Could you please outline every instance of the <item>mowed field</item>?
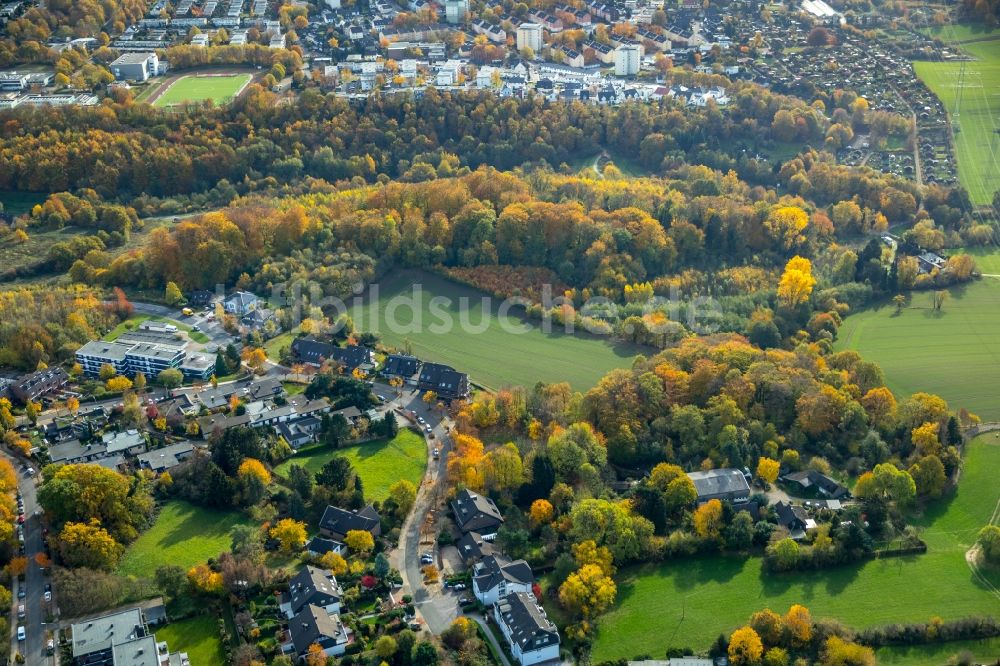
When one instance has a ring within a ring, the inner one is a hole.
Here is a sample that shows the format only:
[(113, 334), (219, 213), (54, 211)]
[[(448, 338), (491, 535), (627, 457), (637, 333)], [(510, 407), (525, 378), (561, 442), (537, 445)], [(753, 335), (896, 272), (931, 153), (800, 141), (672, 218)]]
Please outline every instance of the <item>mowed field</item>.
[[(1000, 126), (1000, 38), (989, 41), (965, 42), (959, 47), (976, 60), (964, 62), (914, 62), (915, 72), (942, 101), (952, 121), (960, 182), (967, 189), (974, 204), (985, 204), (990, 202), (995, 191), (1000, 188)], [(947, 26), (934, 35), (947, 42), (962, 42), (969, 39), (984, 39), (981, 35), (961, 26)]]
[(1000, 638), (978, 640), (958, 641), (936, 644), (908, 646), (896, 646), (881, 648), (875, 651), (880, 666), (942, 666), (943, 664), (954, 663), (951, 659), (960, 653), (966, 651), (970, 653), (977, 659), (977, 663), (989, 663), (995, 659), (1000, 658)]
[(119, 568), (120, 574), (151, 578), (160, 565), (176, 565), (187, 568), (204, 562), (229, 549), (231, 544), (231, 531), (237, 524), (250, 524), (249, 519), (241, 512), (212, 510), (175, 499), (163, 505), (153, 526), (145, 532), (129, 547)]
[[(388, 276), (378, 284), (378, 298), (368, 298), (364, 304), (350, 309), (357, 330), (377, 332), (386, 344), (402, 348), (408, 340), (414, 354), (422, 359), (448, 364), (470, 375), (472, 381), (494, 389), (507, 385), (533, 386), (537, 382), (569, 382), (575, 390), (586, 391), (611, 369), (630, 366), (634, 356), (651, 350), (616, 343), (609, 338), (542, 331), (538, 321), (525, 322), (514, 315), (497, 316), (498, 298), (484, 303), (485, 294), (427, 273), (399, 272)], [(413, 294), (413, 285), (419, 285), (419, 293)], [(453, 325), (441, 326), (448, 318)], [(509, 332), (528, 328), (526, 332)]]
[(315, 474), (333, 457), (339, 455), (348, 459), (361, 478), (366, 499), (381, 501), (387, 498), (390, 486), (400, 479), (407, 479), (419, 487), (427, 464), (427, 446), (423, 437), (410, 429), (401, 429), (395, 438), (336, 449), (320, 446), (308, 449), (285, 461), (274, 470), (284, 477), (292, 464), (299, 464)]
[(226, 658), (220, 638), (217, 623), (215, 616), (205, 615), (170, 623), (166, 626), (154, 628), (157, 640), (167, 642), (171, 652), (187, 652), (190, 659), (191, 666), (210, 666), (217, 664), (225, 663)]
[(907, 307), (897, 316), (894, 306), (888, 304), (848, 315), (838, 335), (837, 349), (855, 349), (866, 359), (877, 362), (885, 373), (888, 385), (900, 399), (920, 390), (940, 394), (955, 409), (965, 407), (985, 420), (1000, 420), (1000, 280), (996, 278), (983, 278), (978, 281), (953, 289), (941, 312), (932, 311), (932, 292), (913, 292)]
[(706, 650), (719, 633), (726, 633), (745, 623), (752, 612), (765, 607), (783, 613), (796, 602), (809, 607), (814, 617), (834, 617), (853, 627), (928, 620), (932, 615), (952, 619), (979, 614), (1000, 615), (1000, 574), (992, 574), (986, 583), (974, 576), (963, 556), (974, 543), (978, 530), (990, 520), (1000, 497), (1000, 487), (996, 482), (996, 470), (1000, 468), (1000, 433), (989, 433), (968, 444), (958, 492), (932, 506), (917, 522), (930, 549), (926, 555), (886, 559), (825, 570), (788, 574), (763, 574), (759, 557), (743, 559), (718, 556), (627, 569), (618, 574), (618, 601), (614, 609), (600, 619), (592, 656), (594, 662), (647, 654), (656, 656), (673, 646)]
[(252, 74), (233, 74), (229, 75), (191, 75), (182, 77), (173, 82), (153, 103), (154, 106), (163, 107), (189, 102), (195, 102), (210, 99), (219, 104), (229, 101), (251, 78)]

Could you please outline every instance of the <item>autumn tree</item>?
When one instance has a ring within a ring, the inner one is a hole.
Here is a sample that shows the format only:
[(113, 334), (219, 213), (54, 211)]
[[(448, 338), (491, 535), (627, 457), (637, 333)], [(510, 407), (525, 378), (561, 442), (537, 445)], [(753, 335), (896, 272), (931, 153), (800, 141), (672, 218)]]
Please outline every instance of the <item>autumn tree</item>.
[(307, 536), (306, 527), (303, 522), (294, 520), (290, 518), (286, 518), (277, 522), (275, 526), (270, 529), (269, 535), (280, 542), (282, 551), (286, 553), (291, 553), (297, 551), (305, 544)]
[(779, 304), (789, 308), (795, 308), (807, 302), (817, 281), (812, 274), (812, 266), (809, 260), (799, 256), (795, 256), (787, 262), (779, 284), (777, 293)]
[(168, 305), (175, 306), (183, 302), (184, 298), (180, 289), (176, 283), (172, 281), (168, 281), (165, 288), (164, 298)]
[(187, 575), (188, 581), (193, 589), (198, 593), (211, 596), (221, 595), (224, 591), (224, 582), (222, 574), (213, 570), (207, 564), (200, 564), (188, 570)]
[(602, 571), (601, 567), (595, 564), (587, 564), (579, 568), (576, 572), (571, 574), (559, 588), (559, 598), (562, 605), (571, 612), (584, 618), (591, 618), (601, 613), (613, 604), (617, 593), (617, 589), (613, 579)]
[(987, 525), (980, 530), (977, 536), (977, 542), (987, 562), (994, 564), (1000, 563), (1000, 526), (994, 525)]
[(406, 479), (400, 479), (393, 484), (389, 489), (389, 498), (396, 504), (398, 517), (405, 517), (410, 511), (414, 504), (416, 498), (417, 492), (416, 488), (412, 482)]
[(780, 462), (766, 457), (761, 457), (758, 462), (756, 472), (758, 477), (769, 484), (773, 484), (777, 479), (780, 469)]
[(554, 514), (554, 507), (548, 500), (542, 499), (538, 499), (532, 502), (529, 512), (529, 516), (532, 526), (536, 527), (547, 524), (551, 521)]
[(82, 567), (110, 571), (115, 568), (124, 552), (124, 547), (113, 538), (96, 519), (87, 524), (70, 522), (64, 526), (58, 537), (60, 553), (63, 562), (69, 567)]
[(728, 652), (729, 662), (735, 666), (756, 666), (760, 661), (763, 651), (763, 645), (758, 634), (750, 627), (746, 626), (734, 631), (730, 637)]
[(169, 368), (158, 373), (157, 378), (158, 383), (165, 388), (172, 389), (179, 387), (183, 382), (183, 374), (179, 369)]
[(718, 499), (713, 499), (703, 504), (696, 509), (693, 517), (694, 527), (697, 534), (704, 539), (713, 540), (718, 540), (721, 535), (721, 531), (723, 524), (723, 515), (722, 504)]
[(345, 559), (340, 554), (330, 551), (321, 556), (317, 561), (318, 566), (331, 571), (336, 576), (341, 576), (348, 572), (348, 565)]
[(810, 612), (807, 608), (801, 605), (796, 604), (791, 606), (789, 610), (783, 618), (783, 623), (785, 631), (789, 638), (791, 645), (798, 648), (806, 646), (812, 638), (813, 628), (813, 624)]
[(876, 465), (874, 469), (861, 475), (855, 484), (854, 495), (861, 499), (875, 499), (894, 502), (901, 505), (907, 504), (916, 495), (916, 487), (913, 479), (907, 471), (897, 469), (892, 463), (887, 462)]
[(371, 533), (365, 530), (349, 530), (345, 536), (344, 543), (352, 552), (363, 555), (371, 552), (374, 548), (374, 540)]

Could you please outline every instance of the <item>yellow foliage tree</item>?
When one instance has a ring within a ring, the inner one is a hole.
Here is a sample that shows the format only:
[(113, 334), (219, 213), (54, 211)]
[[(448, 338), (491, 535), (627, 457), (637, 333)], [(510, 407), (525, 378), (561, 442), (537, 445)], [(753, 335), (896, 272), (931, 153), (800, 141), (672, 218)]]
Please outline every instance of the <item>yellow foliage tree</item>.
[(120, 376), (114, 376), (107, 380), (106, 385), (106, 389), (111, 392), (122, 392), (132, 388), (132, 381), (126, 377), (118, 375)]
[(779, 302), (786, 307), (794, 308), (808, 301), (816, 281), (812, 274), (811, 262), (807, 259), (799, 256), (795, 256), (787, 262), (785, 269), (779, 283), (777, 294)]
[(334, 552), (330, 551), (321, 556), (317, 561), (318, 566), (331, 571), (336, 576), (341, 576), (347, 573), (348, 569), (348, 565), (345, 559), (340, 555)]
[(554, 514), (554, 507), (548, 500), (542, 499), (537, 499), (531, 505), (529, 513), (531, 524), (536, 527), (550, 522)]
[(780, 469), (780, 462), (766, 457), (761, 457), (758, 462), (756, 473), (758, 477), (770, 484), (775, 482), (778, 476)]
[(804, 210), (796, 206), (782, 206), (772, 210), (764, 222), (764, 227), (772, 238), (780, 242), (783, 249), (790, 249), (804, 242), (806, 238), (802, 234), (809, 222), (809, 216)]
[(304, 523), (290, 518), (279, 520), (275, 526), (270, 529), (269, 533), (271, 537), (279, 540), (283, 552), (290, 553), (299, 549), (305, 544), (307, 535), (306, 531), (306, 527)]
[(938, 434), (939, 428), (937, 423), (927, 422), (918, 427), (913, 429), (911, 433), (911, 439), (913, 444), (921, 456), (936, 455), (940, 453), (941, 447)]
[(588, 565), (593, 565), (598, 566), (605, 575), (612, 576), (615, 571), (613, 564), (613, 555), (607, 547), (603, 546), (597, 546), (594, 540), (587, 540), (576, 544), (572, 545), (572, 553), (578, 567), (582, 567)]
[(362, 554), (370, 552), (374, 549), (374, 540), (370, 532), (363, 530), (349, 530), (345, 536), (344, 542), (352, 552)]
[(759, 663), (763, 652), (763, 645), (757, 633), (748, 625), (733, 632), (730, 638), (728, 653), (730, 663), (734, 666), (753, 666)]
[(800, 647), (805, 646), (812, 639), (813, 625), (810, 611), (806, 607), (797, 604), (790, 607), (784, 618), (784, 625), (793, 646)]
[(260, 460), (252, 458), (246, 458), (240, 465), (238, 469), (238, 476), (243, 477), (256, 477), (265, 486), (271, 483), (271, 474)]
[(696, 533), (701, 537), (707, 539), (719, 539), (723, 522), (723, 514), (721, 501), (714, 499), (701, 505), (695, 510), (693, 519)]
[(574, 573), (569, 576), (559, 589), (559, 598), (562, 605), (568, 610), (585, 618), (590, 618), (601, 613), (613, 604), (617, 593), (617, 588), (611, 577), (605, 574), (601, 567), (595, 564), (588, 564), (581, 567)]
[(200, 564), (188, 570), (187, 575), (188, 580), (192, 587), (200, 593), (208, 595), (220, 595), (223, 591), (223, 578), (222, 574), (214, 571), (205, 564)]

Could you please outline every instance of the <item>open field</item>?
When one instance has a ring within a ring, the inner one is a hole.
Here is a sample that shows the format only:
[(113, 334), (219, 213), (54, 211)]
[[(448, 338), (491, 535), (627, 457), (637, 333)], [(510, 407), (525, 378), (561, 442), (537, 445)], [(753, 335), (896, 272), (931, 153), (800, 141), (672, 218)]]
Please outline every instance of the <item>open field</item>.
[[(979, 271), (984, 274), (1000, 275), (1000, 249), (995, 246), (988, 247), (968, 247), (949, 251), (952, 254), (965, 253), (971, 255), (976, 261)], [(1000, 289), (1000, 282), (996, 282), (996, 286)]]
[(1000, 38), (1000, 28), (993, 27), (978, 23), (965, 23), (928, 27), (921, 31), (932, 37), (941, 39), (946, 42), (959, 44), (971, 41), (994, 38)]
[(229, 549), (231, 543), (230, 532), (237, 524), (249, 524), (249, 520), (241, 513), (234, 511), (216, 511), (177, 500), (163, 505), (153, 526), (145, 532), (129, 547), (119, 568), (119, 573), (144, 577), (152, 577), (159, 566), (170, 564), (187, 568), (203, 562)]
[(934, 312), (931, 305), (932, 292), (914, 292), (906, 309), (896, 316), (894, 306), (888, 304), (849, 315), (840, 329), (836, 345), (837, 349), (856, 349), (865, 358), (879, 363), (885, 373), (888, 385), (900, 399), (920, 390), (942, 395), (954, 409), (965, 407), (986, 420), (1000, 420), (1000, 328), (1000, 282), (994, 278), (984, 278), (976, 282), (950, 290), (951, 296), (940, 312)]
[[(398, 272), (389, 275), (378, 284), (377, 299), (350, 309), (354, 324), (359, 330), (377, 332), (386, 344), (402, 348), (408, 339), (415, 355), (426, 360), (445, 363), (469, 374), (473, 382), (495, 388), (507, 385), (533, 386), (537, 382), (569, 382), (575, 390), (586, 391), (611, 369), (629, 366), (635, 355), (649, 350), (615, 342), (608, 338), (541, 331), (538, 321), (524, 322), (513, 314), (502, 318), (481, 299), (489, 298), (483, 293), (430, 274), (414, 272)], [(460, 316), (460, 299), (467, 299), (467, 307)], [(396, 296), (407, 299), (405, 304), (390, 303)], [(449, 327), (439, 326), (445, 317), (454, 324)], [(522, 334), (507, 331), (531, 328)], [(410, 290), (416, 285), (420, 286), (419, 295)], [(430, 300), (439, 297), (432, 307)], [(387, 318), (396, 325), (389, 327)]]
[(253, 77), (250, 73), (243, 74), (213, 75), (190, 75), (181, 77), (175, 81), (152, 102), (154, 106), (165, 107), (188, 102), (195, 102), (210, 99), (216, 104), (226, 103), (241, 90)]
[[(962, 43), (961, 49), (976, 60), (965, 62), (914, 62), (915, 72), (942, 101), (952, 121), (960, 183), (967, 189), (974, 204), (989, 204), (995, 191), (1000, 188), (1000, 133), (996, 132), (1000, 124), (1000, 40)], [(975, 38), (973, 32), (960, 26), (948, 26), (935, 35), (947, 42), (958, 42)]]
[(1000, 656), (1000, 638), (979, 640), (959, 641), (936, 644), (912, 646), (896, 646), (881, 648), (876, 651), (878, 662), (881, 666), (941, 666), (949, 662), (950, 658), (963, 651), (968, 651), (981, 663), (986, 663)]
[(187, 652), (192, 666), (208, 666), (225, 663), (225, 656), (218, 629), (216, 617), (210, 615), (202, 615), (171, 623), (165, 626), (153, 628), (158, 641), (167, 641), (170, 652)]
[[(795, 602), (809, 607), (815, 617), (833, 617), (857, 628), (894, 622), (925, 621), (935, 615), (948, 619), (1000, 612), (1000, 596), (974, 577), (963, 557), (981, 527), (989, 521), (1000, 496), (994, 473), (1000, 466), (1000, 434), (991, 432), (968, 444), (958, 492), (932, 506), (917, 522), (930, 549), (926, 555), (885, 559), (820, 571), (772, 575), (762, 573), (760, 558), (709, 557), (629, 568), (618, 575), (618, 602), (613, 610), (600, 619), (592, 656), (594, 662), (642, 654), (661, 655), (668, 646), (688, 646), (706, 650), (719, 633), (728, 632), (745, 622), (751, 613), (766, 606), (783, 613)], [(1000, 575), (991, 576), (992, 585), (1000, 584)]]
[(10, 215), (17, 216), (30, 212), (34, 205), (44, 203), (48, 193), (40, 192), (6, 191), (0, 191), (0, 205), (2, 205), (2, 211)]
[(395, 438), (357, 445), (340, 449), (331, 449), (324, 446), (316, 446), (297, 454), (277, 467), (276, 473), (286, 475), (291, 464), (299, 464), (314, 473), (319, 471), (325, 463), (338, 454), (348, 459), (361, 478), (367, 499), (380, 501), (388, 497), (389, 486), (401, 479), (406, 479), (419, 486), (425, 471), (427, 460), (427, 446), (423, 437), (410, 429), (401, 429)]

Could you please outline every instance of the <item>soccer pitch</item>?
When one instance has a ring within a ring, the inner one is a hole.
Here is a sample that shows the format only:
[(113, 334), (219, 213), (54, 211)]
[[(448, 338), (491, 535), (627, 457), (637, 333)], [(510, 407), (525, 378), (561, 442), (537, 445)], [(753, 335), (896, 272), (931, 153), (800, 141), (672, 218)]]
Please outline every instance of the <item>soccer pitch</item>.
[(178, 79), (169, 86), (152, 104), (158, 107), (166, 107), (188, 102), (195, 102), (210, 99), (217, 105), (230, 101), (251, 79), (252, 74), (233, 74), (229, 75), (189, 75)]

